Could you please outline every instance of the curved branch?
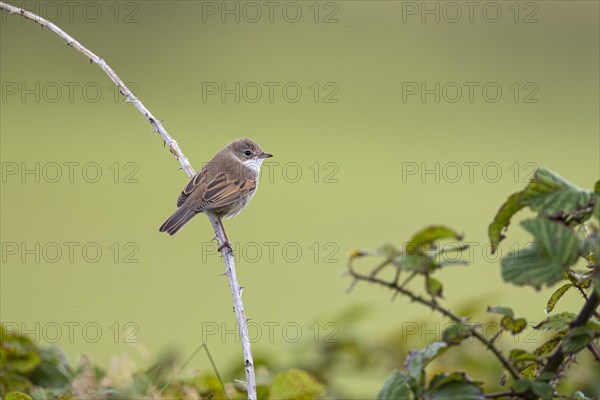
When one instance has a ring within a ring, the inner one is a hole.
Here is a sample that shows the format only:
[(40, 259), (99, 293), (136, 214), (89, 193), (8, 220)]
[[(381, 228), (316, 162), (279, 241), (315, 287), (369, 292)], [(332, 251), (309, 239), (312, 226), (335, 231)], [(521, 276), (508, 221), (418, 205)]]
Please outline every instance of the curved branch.
[[(155, 117), (131, 91), (109, 65), (102, 59), (53, 23), (27, 10), (0, 2), (0, 9), (6, 10), (11, 14), (17, 14), (47, 28), (66, 41), (67, 45), (74, 48), (100, 67), (117, 87), (120, 93), (124, 97), (126, 102), (132, 103), (153, 127), (154, 131), (158, 132), (169, 147), (170, 152), (175, 156), (180, 163), (183, 170), (191, 177), (195, 174), (193, 167), (180, 149), (176, 141), (165, 130), (160, 120)], [(250, 340), (248, 336), (247, 321), (245, 317), (241, 295), (242, 290), (237, 281), (233, 253), (225, 247), (222, 253), (224, 260), (234, 305), (234, 309), (238, 323), (243, 350), (244, 360), (247, 382), (247, 393), (249, 399), (256, 399), (256, 386)], [(215, 216), (208, 215), (220, 246), (226, 242), (226, 237)]]

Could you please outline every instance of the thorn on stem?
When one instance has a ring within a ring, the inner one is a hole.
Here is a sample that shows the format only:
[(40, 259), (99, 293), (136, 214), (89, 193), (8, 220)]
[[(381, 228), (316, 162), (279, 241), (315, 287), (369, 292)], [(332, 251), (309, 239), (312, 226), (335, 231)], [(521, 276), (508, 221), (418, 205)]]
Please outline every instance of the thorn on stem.
[(354, 278), (350, 285), (346, 291), (346, 293), (350, 293), (352, 291), (358, 280), (357, 278)]

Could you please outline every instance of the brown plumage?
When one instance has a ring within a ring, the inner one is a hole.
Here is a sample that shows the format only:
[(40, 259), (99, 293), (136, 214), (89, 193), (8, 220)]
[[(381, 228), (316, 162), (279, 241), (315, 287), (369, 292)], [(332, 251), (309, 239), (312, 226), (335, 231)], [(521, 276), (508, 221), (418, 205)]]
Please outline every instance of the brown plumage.
[(233, 217), (243, 210), (252, 198), (256, 191), (261, 164), (264, 159), (273, 156), (266, 153), (254, 142), (247, 138), (240, 138), (231, 142), (220, 151), (197, 173), (187, 183), (177, 200), (177, 210), (162, 225), (159, 230), (173, 235), (178, 231), (192, 218), (197, 214), (202, 212), (215, 214), (219, 219), (226, 217)]

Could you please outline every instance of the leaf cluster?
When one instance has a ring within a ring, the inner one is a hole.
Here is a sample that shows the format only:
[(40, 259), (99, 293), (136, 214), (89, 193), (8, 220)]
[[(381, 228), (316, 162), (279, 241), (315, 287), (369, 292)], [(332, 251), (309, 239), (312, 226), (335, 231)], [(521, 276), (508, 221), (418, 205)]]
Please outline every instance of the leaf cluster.
[[(548, 169), (539, 169), (524, 189), (510, 196), (500, 208), (488, 229), (488, 233), (493, 253), (497, 250), (513, 217), (521, 210), (526, 208), (536, 213), (536, 217), (523, 220), (520, 225), (534, 238), (530, 245), (507, 254), (501, 261), (501, 274), (504, 281), (517, 286), (550, 287), (562, 281), (562, 285), (552, 293), (546, 304), (546, 313), (551, 313), (563, 295), (570, 290), (577, 290), (585, 301), (579, 312), (567, 311), (550, 315), (532, 328), (553, 333), (549, 339), (533, 351), (513, 348), (506, 357), (495, 343), (502, 330), (515, 335), (523, 331), (529, 324), (525, 318), (517, 317), (511, 308), (500, 306), (487, 307), (487, 312), (498, 314), (501, 329), (495, 337), (486, 338), (477, 326), (437, 302), (442, 297), (443, 283), (430, 275), (447, 264), (434, 258), (439, 252), (439, 241), (448, 239), (463, 240), (454, 230), (443, 226), (431, 226), (415, 234), (408, 243), (398, 248), (387, 244), (375, 252), (357, 251), (350, 255), (349, 270), (354, 282), (365, 281), (391, 288), (394, 292), (435, 310), (454, 322), (444, 333), (443, 340), (410, 353), (405, 362), (405, 370), (396, 370), (385, 384), (378, 395), (378, 399), (482, 399), (487, 398), (550, 399), (557, 394), (557, 386), (564, 377), (565, 370), (576, 358), (577, 353), (588, 349), (600, 364), (600, 353), (596, 343), (600, 335), (600, 320), (597, 311), (600, 293), (600, 247), (598, 223), (600, 219), (600, 180), (591, 191), (581, 189)], [(439, 372), (426, 382), (425, 366), (453, 346), (459, 346), (466, 338), (475, 338), (490, 351), (506, 373), (500, 379), (507, 388), (503, 393), (484, 393), (483, 383), (474, 381), (461, 371)], [(384, 256), (384, 262), (379, 264), (367, 274), (357, 272), (352, 263), (356, 258)], [(423, 276), (426, 298), (415, 293), (405, 285), (415, 276)], [(379, 277), (380, 270), (390, 264), (395, 267), (394, 279), (383, 279)], [(567, 398), (587, 399), (582, 392), (563, 395)], [(401, 283), (399, 277), (405, 271), (411, 275)]]

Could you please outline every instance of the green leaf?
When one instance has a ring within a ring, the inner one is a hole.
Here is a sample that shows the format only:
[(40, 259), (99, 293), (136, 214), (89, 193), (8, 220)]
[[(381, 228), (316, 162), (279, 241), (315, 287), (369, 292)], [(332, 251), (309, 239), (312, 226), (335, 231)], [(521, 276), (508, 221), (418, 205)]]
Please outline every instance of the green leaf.
[(511, 195), (498, 211), (493, 221), (488, 228), (488, 234), (491, 244), (491, 252), (494, 254), (499, 244), (505, 237), (502, 232), (509, 226), (512, 216), (525, 206), (518, 201), (523, 192), (518, 192)]
[(428, 275), (427, 274), (425, 282), (426, 290), (429, 295), (433, 297), (438, 297), (443, 298), (442, 294), (443, 290), (443, 288), (442, 283), (438, 280)]
[(435, 263), (433, 259), (427, 255), (415, 253), (411, 254), (407, 253), (403, 253), (393, 258), (394, 264), (403, 270), (417, 272), (423, 274), (427, 273), (435, 268)]
[(544, 343), (535, 350), (534, 349), (534, 354), (537, 356), (541, 356), (547, 354), (556, 348), (561, 341), (564, 336), (565, 336), (565, 332), (563, 331), (564, 332), (559, 332), (557, 333), (550, 339)]
[(586, 237), (581, 244), (581, 254), (593, 265), (600, 265), (600, 237), (598, 232), (594, 232)]
[(501, 324), (502, 328), (509, 331), (513, 334), (521, 333), (526, 327), (527, 323), (526, 319), (522, 318), (514, 319), (506, 316), (501, 319)]
[(18, 392), (10, 392), (6, 395), (5, 400), (32, 400), (32, 398), (28, 395), (24, 393)]
[(560, 217), (566, 221), (573, 220), (580, 223), (588, 219), (592, 213), (592, 193), (584, 191), (548, 169), (540, 168), (523, 191), (512, 194), (501, 207), (488, 229), (488, 234), (492, 247), (492, 254), (496, 250), (500, 242), (504, 237), (502, 233), (508, 226), (512, 217), (521, 209), (526, 206), (544, 216)]
[(533, 354), (521, 349), (512, 349), (509, 355), (509, 360), (516, 363), (516, 362), (531, 361), (537, 361), (538, 357)]
[(405, 361), (405, 367), (408, 369), (409, 375), (416, 383), (417, 388), (420, 388), (424, 380), (424, 370), (428, 363), (447, 349), (448, 344), (443, 342), (435, 342), (421, 350), (414, 350), (410, 352)]
[(392, 374), (386, 381), (377, 396), (377, 400), (410, 400), (414, 399), (413, 393), (411, 392), (409, 382), (409, 377), (397, 370), (392, 373)]
[(466, 324), (454, 322), (447, 328), (443, 332), (443, 339), (447, 344), (452, 345), (456, 345), (461, 343), (465, 339), (471, 336), (472, 328)]
[(507, 307), (499, 306), (495, 306), (491, 307), (489, 305), (486, 312), (500, 314), (507, 317), (512, 318), (514, 318), (514, 313), (512, 309)]
[(600, 193), (596, 193), (595, 198), (595, 204), (593, 213), (594, 217), (598, 220), (600, 220)]
[(518, 285), (525, 285), (529, 284), (538, 287), (544, 284), (550, 285), (562, 279), (565, 270), (576, 262), (578, 255), (578, 239), (572, 230), (560, 223), (541, 218), (536, 218), (523, 221), (522, 226), (533, 235), (535, 240), (533, 248), (511, 252), (501, 261), (503, 279), (508, 282), (512, 282)]
[(481, 400), (485, 399), (482, 389), (478, 385), (467, 378), (465, 374), (457, 372), (449, 374), (445, 373), (435, 375), (430, 382), (428, 387), (424, 394), (423, 398), (429, 400)]
[(523, 379), (518, 379), (520, 380), (517, 380), (513, 383), (512, 388), (517, 394), (522, 394), (526, 392), (531, 386), (531, 381)]
[(49, 347), (40, 349), (41, 362), (37, 367), (30, 375), (30, 379), (38, 386), (58, 388), (64, 387), (67, 384), (73, 379), (73, 375), (67, 362), (67, 357), (59, 347)]
[(552, 294), (547, 303), (546, 312), (549, 313), (553, 310), (558, 301), (573, 285), (571, 284), (565, 284), (558, 289)]
[(521, 318), (515, 319), (513, 310), (511, 308), (499, 306), (493, 307), (488, 307), (487, 311), (492, 313), (496, 313), (504, 316), (501, 320), (501, 325), (504, 330), (507, 330), (514, 334), (518, 333), (522, 331), (526, 328), (527, 322), (525, 319)]
[(578, 208), (586, 206), (590, 202), (591, 193), (580, 189), (557, 174), (545, 168), (540, 168), (524, 191), (520, 200), (534, 211), (540, 212), (544, 215), (551, 216), (560, 213), (572, 213)]
[(562, 343), (562, 348), (565, 353), (575, 353), (587, 346), (591, 342), (594, 337), (594, 331), (587, 327), (583, 326), (571, 329), (566, 335)]
[(430, 226), (416, 233), (405, 246), (407, 252), (412, 253), (417, 252), (428, 246), (432, 245), (436, 241), (443, 239), (449, 239), (462, 240), (462, 236), (450, 228), (443, 226)]
[(551, 385), (549, 383), (540, 381), (534, 381), (531, 383), (531, 387), (534, 393), (541, 397), (541, 398), (545, 400), (548, 399), (552, 399), (553, 393), (553, 389)]
[(270, 398), (281, 399), (305, 399), (309, 400), (322, 396), (325, 391), (325, 387), (312, 376), (306, 372), (298, 369), (290, 369), (290, 370), (277, 374), (273, 379), (270, 390)]
[(576, 318), (576, 314), (569, 312), (562, 312), (547, 318), (534, 327), (535, 329), (550, 330), (555, 330), (560, 331), (564, 330), (568, 328), (570, 323)]

